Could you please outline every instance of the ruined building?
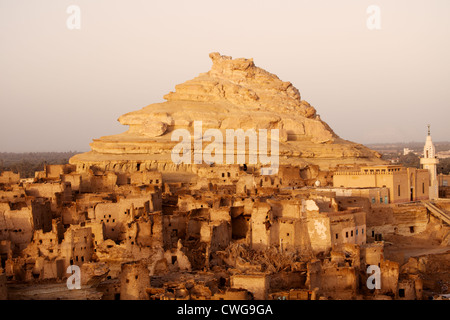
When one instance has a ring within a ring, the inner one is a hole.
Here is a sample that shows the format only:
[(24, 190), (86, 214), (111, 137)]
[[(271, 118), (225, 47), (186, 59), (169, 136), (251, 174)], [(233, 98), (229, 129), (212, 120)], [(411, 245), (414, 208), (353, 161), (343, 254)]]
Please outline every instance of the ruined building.
[[(441, 298), (448, 294), (449, 270), (450, 229), (446, 218), (450, 203), (443, 200), (428, 202), (432, 195), (429, 170), (387, 165), (377, 153), (361, 145), (339, 138), (301, 95), (293, 85), (256, 66), (252, 59), (236, 59), (212, 52), (212, 70), (175, 87), (175, 91), (165, 95), (166, 102), (153, 104), (120, 117), (119, 122), (130, 127), (125, 133), (95, 139), (91, 144), (92, 151), (74, 156), (67, 165), (48, 165), (30, 181), (21, 180), (17, 174), (2, 171), (0, 178), (0, 299), (121, 299), (126, 300), (221, 299), (279, 299), (302, 300), (327, 299), (418, 299)], [(279, 142), (279, 160), (276, 170), (268, 170), (262, 149), (251, 147), (252, 131), (278, 129), (278, 135), (268, 136), (267, 147)], [(200, 156), (211, 147), (211, 137), (226, 137), (230, 129), (247, 131), (243, 153), (238, 150), (239, 138), (214, 144), (215, 163), (206, 163)], [(173, 132), (188, 132), (190, 143), (184, 144), (183, 151), (188, 156), (183, 163), (174, 163), (172, 151), (180, 141), (173, 138)], [(375, 289), (369, 286), (370, 269), (379, 270), (381, 286)], [(68, 285), (79, 274), (80, 288)], [(225, 161), (230, 154), (235, 162)]]

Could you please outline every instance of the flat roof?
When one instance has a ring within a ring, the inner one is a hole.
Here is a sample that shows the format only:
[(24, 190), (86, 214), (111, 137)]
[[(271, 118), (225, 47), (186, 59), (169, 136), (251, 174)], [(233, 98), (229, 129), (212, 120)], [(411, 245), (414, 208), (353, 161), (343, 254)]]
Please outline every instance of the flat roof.
[(365, 166), (361, 166), (361, 168), (377, 168), (375, 169), (384, 168), (400, 168), (404, 167), (401, 165), (397, 165), (390, 164), (386, 165), (379, 165)]

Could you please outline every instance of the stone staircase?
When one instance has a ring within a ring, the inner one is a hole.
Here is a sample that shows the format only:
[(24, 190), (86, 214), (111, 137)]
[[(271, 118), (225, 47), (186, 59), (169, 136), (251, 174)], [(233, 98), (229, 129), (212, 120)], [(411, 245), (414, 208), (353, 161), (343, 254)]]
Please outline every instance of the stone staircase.
[(421, 202), (428, 210), (432, 215), (450, 225), (450, 214), (447, 212), (437, 207), (433, 202), (429, 201), (421, 201)]

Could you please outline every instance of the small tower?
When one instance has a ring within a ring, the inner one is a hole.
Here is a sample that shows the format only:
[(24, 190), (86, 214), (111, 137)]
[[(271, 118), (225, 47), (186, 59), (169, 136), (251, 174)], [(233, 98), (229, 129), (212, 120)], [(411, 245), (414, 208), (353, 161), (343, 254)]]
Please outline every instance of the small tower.
[(123, 263), (121, 267), (120, 282), (120, 300), (148, 300), (146, 289), (150, 287), (150, 278), (149, 271), (148, 267), (146, 263), (142, 261), (136, 262), (129, 262)]
[(437, 164), (439, 163), (439, 159), (435, 155), (435, 147), (432, 141), (430, 131), (430, 125), (428, 125), (428, 134), (424, 148), (423, 158), (420, 159), (420, 163), (424, 169), (428, 169), (430, 174), (429, 197), (431, 199), (438, 199), (438, 192), (437, 169)]

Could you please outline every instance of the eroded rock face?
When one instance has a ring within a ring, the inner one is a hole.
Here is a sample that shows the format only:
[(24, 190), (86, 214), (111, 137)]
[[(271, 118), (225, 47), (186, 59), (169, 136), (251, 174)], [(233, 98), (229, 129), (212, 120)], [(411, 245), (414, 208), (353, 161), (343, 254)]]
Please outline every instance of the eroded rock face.
[(150, 137), (155, 137), (163, 135), (167, 130), (168, 126), (168, 124), (164, 122), (159, 121), (149, 118), (144, 121), (141, 127), (139, 132), (144, 135)]
[(170, 140), (173, 130), (181, 128), (186, 129), (192, 134), (195, 121), (201, 121), (203, 133), (208, 129), (219, 129), (225, 138), (225, 129), (255, 129), (279, 129), (280, 164), (316, 164), (320, 166), (347, 163), (373, 163), (379, 161), (379, 154), (360, 145), (340, 139), (326, 123), (321, 120), (315, 108), (301, 98), (300, 91), (289, 82), (282, 81), (275, 75), (255, 66), (253, 59), (240, 58), (236, 59), (211, 52), (210, 57), (213, 63), (211, 70), (181, 84), (175, 86), (175, 91), (165, 95), (166, 102), (152, 104), (139, 110), (122, 115), (118, 120), (121, 124), (129, 126), (129, 130), (121, 134), (96, 139), (91, 143), (92, 151), (72, 158), (70, 162), (74, 164), (88, 163), (105, 167), (112, 162), (141, 161), (153, 168), (157, 161), (159, 170), (170, 170), (174, 168), (170, 157), (171, 151), (178, 142)]
[(193, 121), (202, 121), (204, 127), (222, 129), (250, 129), (267, 129), (276, 128), (286, 130), (287, 134), (304, 136), (308, 136), (314, 142), (331, 142), (337, 137), (331, 129), (316, 116), (316, 111), (308, 102), (301, 100), (300, 92), (289, 82), (282, 81), (275, 75), (255, 66), (252, 59), (232, 59), (228, 56), (222, 56), (218, 53), (210, 53), (213, 65), (210, 71), (175, 87), (175, 92), (171, 92), (163, 97), (169, 102), (161, 104), (152, 104), (141, 110), (123, 115), (118, 119), (122, 124), (131, 126), (132, 132), (139, 132), (145, 134), (149, 123), (161, 122), (169, 126), (171, 125), (189, 127)]
[(315, 116), (315, 110), (306, 102), (300, 100), (300, 92), (289, 82), (282, 81), (275, 75), (255, 66), (252, 59), (233, 59), (228, 56), (221, 56), (218, 52), (209, 54), (214, 64), (210, 71), (180, 85), (176, 86), (176, 91), (167, 94), (164, 98), (170, 101), (192, 100), (193, 101), (227, 101), (247, 109), (251, 109), (273, 111), (294, 111), (304, 116), (311, 118)]

